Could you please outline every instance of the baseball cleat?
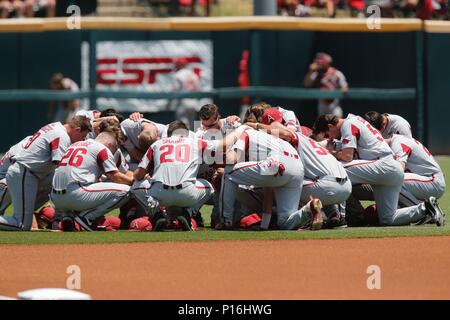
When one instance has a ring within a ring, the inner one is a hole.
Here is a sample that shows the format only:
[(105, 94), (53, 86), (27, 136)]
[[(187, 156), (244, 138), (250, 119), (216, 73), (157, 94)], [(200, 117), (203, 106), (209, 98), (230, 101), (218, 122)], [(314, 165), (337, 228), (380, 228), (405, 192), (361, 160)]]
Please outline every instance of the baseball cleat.
[(154, 222), (153, 225), (153, 231), (164, 231), (168, 226), (168, 221), (166, 216), (163, 212), (159, 211), (161, 212), (157, 212), (153, 217), (152, 221)]
[(65, 232), (71, 232), (76, 231), (75, 228), (75, 223), (73, 218), (69, 216), (64, 216), (61, 221), (61, 230)]
[(225, 231), (226, 230), (231, 230), (233, 229), (232, 222), (226, 221), (224, 222), (220, 222), (215, 225), (215, 230)]
[(313, 199), (309, 201), (308, 205), (311, 216), (311, 230), (320, 230), (323, 224), (322, 211), (322, 204), (320, 200), (321, 199)]
[(437, 226), (444, 226), (445, 222), (445, 215), (438, 203), (436, 198), (432, 196), (426, 201), (425, 202), (425, 207), (428, 213), (432, 216), (434, 224), (435, 222)]
[(193, 231), (190, 221), (190, 216), (189, 218), (184, 215), (179, 215), (181, 216), (177, 216), (177, 220), (180, 224), (182, 230), (185, 231)]
[(95, 229), (92, 224), (92, 223), (88, 218), (82, 217), (78, 215), (75, 215), (74, 219), (80, 226), (82, 230), (87, 231), (91, 231), (89, 232), (95, 231)]

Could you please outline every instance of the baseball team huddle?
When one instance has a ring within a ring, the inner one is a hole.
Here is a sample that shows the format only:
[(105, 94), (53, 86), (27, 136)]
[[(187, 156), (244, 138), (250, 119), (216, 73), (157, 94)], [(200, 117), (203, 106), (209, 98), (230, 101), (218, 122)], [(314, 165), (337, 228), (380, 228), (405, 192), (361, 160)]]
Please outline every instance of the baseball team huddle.
[[(193, 231), (205, 226), (199, 209), (205, 204), (212, 205), (211, 228), (218, 230), (248, 229), (253, 230), (309, 230), (374, 225), (393, 226), (426, 224), (445, 225), (445, 216), (437, 201), (445, 192), (445, 182), (442, 170), (426, 147), (412, 137), (410, 124), (400, 116), (371, 111), (362, 116), (350, 114), (345, 118), (330, 114), (319, 115), (312, 129), (302, 126), (293, 111), (261, 102), (248, 107), (243, 118), (232, 116), (222, 119), (217, 105), (207, 103), (199, 111), (199, 128), (191, 132), (185, 123), (176, 120), (165, 126), (146, 119), (139, 113), (134, 113), (127, 119), (113, 109), (80, 111), (65, 124), (57, 122), (46, 125), (33, 135), (26, 137), (8, 150), (0, 161), (0, 230), (25, 231), (37, 229), (50, 229), (56, 231), (94, 231), (115, 230), (152, 231), (174, 230)], [(11, 217), (3, 214), (12, 203), (14, 212)], [(374, 205), (364, 208), (361, 201), (375, 201)], [(119, 208), (119, 217), (106, 215)]]

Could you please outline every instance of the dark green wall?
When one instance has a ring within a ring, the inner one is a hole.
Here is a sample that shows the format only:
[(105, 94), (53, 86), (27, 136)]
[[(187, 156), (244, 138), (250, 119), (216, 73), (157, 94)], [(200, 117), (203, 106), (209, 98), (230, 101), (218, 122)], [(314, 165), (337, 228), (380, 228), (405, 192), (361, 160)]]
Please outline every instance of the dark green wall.
[[(236, 87), (242, 50), (251, 49), (250, 57), (261, 56), (259, 75), (259, 84), (264, 85), (303, 87), (303, 77), (316, 52), (323, 51), (330, 53), (334, 59), (334, 65), (345, 74), (351, 87), (396, 88), (415, 87), (415, 43), (414, 33), (336, 33), (301, 31), (234, 31), (212, 32), (154, 32), (132, 31), (80, 31), (12, 34), (0, 33), (0, 42), (2, 46), (0, 53), (0, 89), (32, 89), (47, 88), (48, 80), (53, 72), (61, 72), (80, 83), (81, 42), (94, 35), (97, 40), (152, 40), (209, 39), (213, 40), (214, 60), (214, 87)], [(8, 120), (0, 129), (0, 135), (5, 138), (0, 141), (0, 151), (4, 150), (13, 143), (46, 123), (47, 103), (8, 103), (0, 102), (3, 114)], [(374, 109), (381, 111), (401, 114), (407, 118), (416, 126), (416, 107), (414, 101), (343, 101), (345, 112), (361, 113)], [(281, 98), (267, 101), (291, 108), (298, 112), (301, 122), (310, 126), (316, 117), (316, 101), (287, 100)], [(215, 101), (222, 107), (223, 116), (239, 112), (239, 99), (228, 99)], [(169, 112), (151, 116), (158, 121), (169, 121), (174, 117)], [(255, 32), (260, 33), (259, 44), (251, 39)], [(252, 64), (251, 75), (258, 74), (257, 65)], [(440, 51), (433, 54), (444, 56)]]
[(450, 154), (450, 145), (449, 141), (450, 135), (450, 127), (448, 123), (448, 119), (450, 114), (450, 66), (449, 62), (450, 52), (450, 34), (440, 33), (428, 33), (426, 36), (426, 43), (427, 53), (425, 58), (427, 66), (426, 71), (426, 85), (427, 93), (426, 97), (428, 112), (427, 122), (428, 132), (428, 143), (430, 150), (441, 153)]

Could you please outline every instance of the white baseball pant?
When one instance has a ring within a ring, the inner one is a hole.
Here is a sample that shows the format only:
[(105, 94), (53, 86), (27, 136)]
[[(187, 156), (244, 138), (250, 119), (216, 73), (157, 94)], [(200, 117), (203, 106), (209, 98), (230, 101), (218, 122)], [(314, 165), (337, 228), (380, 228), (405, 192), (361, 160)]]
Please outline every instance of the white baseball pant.
[(442, 197), (445, 191), (445, 179), (442, 173), (435, 174), (431, 177), (423, 176), (417, 174), (411, 173), (405, 173), (402, 189), (401, 189), (399, 201), (402, 206), (411, 206), (416, 205), (427, 199), (432, 196), (438, 199)]
[(55, 209), (60, 212), (70, 213), (71, 212), (75, 213), (79, 216), (86, 218), (90, 221), (94, 221), (111, 211), (124, 205), (130, 198), (130, 186), (122, 184), (107, 182), (100, 182), (84, 186), (77, 183), (73, 183), (68, 185), (66, 190), (52, 190), (50, 197), (55, 206)]
[(399, 162), (391, 156), (376, 160), (355, 160), (344, 165), (352, 184), (370, 184), (373, 189), (374, 198), (376, 203), (380, 224), (385, 225), (407, 225), (418, 221), (425, 216), (425, 212), (420, 205), (412, 206), (400, 209), (398, 209), (399, 195), (402, 187), (404, 175), (403, 170)]
[(11, 205), (11, 197), (7, 186), (6, 177), (0, 180), (0, 215), (3, 215), (8, 207)]
[[(136, 181), (132, 188), (132, 193), (135, 198), (144, 208), (148, 208), (147, 198), (150, 196), (159, 202), (159, 204), (167, 207), (176, 207), (197, 210), (214, 194), (214, 190), (211, 184), (207, 180), (201, 179), (197, 179), (194, 181), (183, 182), (180, 187), (166, 186), (160, 182), (151, 182), (148, 180)], [(190, 214), (192, 214), (192, 210), (188, 210)]]
[(301, 195), (301, 202), (306, 203), (310, 200), (310, 196), (320, 199), (324, 207), (331, 205), (338, 204), (342, 203), (346, 201), (350, 195), (352, 191), (352, 186), (350, 180), (346, 179), (343, 181), (338, 182), (335, 177), (324, 177), (318, 180), (312, 180), (305, 178), (303, 182), (303, 187)]
[(49, 200), (48, 196), (51, 190), (53, 172), (45, 177), (39, 177), (24, 166), (16, 162), (16, 163), (9, 167), (6, 177), (7, 185), (11, 198), (14, 209), (14, 213), (13, 216), (0, 216), (0, 230), (6, 230), (13, 231), (22, 230), (27, 231), (31, 230), (34, 211), (42, 206)]
[[(278, 161), (270, 157), (265, 160), (257, 162), (255, 161), (239, 163), (232, 166), (227, 166), (223, 178), (220, 199), (220, 209), (223, 222), (231, 223), (235, 221), (234, 212), (236, 197), (239, 185), (252, 186), (256, 188), (270, 187), (273, 188), (277, 205), (277, 210), (278, 218), (277, 223), (280, 229), (293, 230), (311, 223), (311, 216), (305, 212), (305, 208), (298, 210), (299, 205), (304, 173), (302, 162), (293, 158), (286, 156), (281, 156)], [(285, 168), (283, 175), (277, 174), (281, 165)]]

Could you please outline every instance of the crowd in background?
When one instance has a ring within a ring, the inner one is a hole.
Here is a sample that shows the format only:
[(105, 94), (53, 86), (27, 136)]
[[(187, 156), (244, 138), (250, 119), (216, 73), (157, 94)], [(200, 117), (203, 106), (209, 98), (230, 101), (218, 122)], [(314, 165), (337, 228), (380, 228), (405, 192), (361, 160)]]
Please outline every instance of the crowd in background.
[[(338, 17), (357, 17), (361, 18), (374, 14), (374, 10), (366, 10), (373, 5), (379, 6), (382, 17), (401, 18), (439, 19), (448, 20), (450, 15), (449, 10), (449, 0), (277, 0), (278, 15), (286, 16), (309, 17), (313, 16)], [(73, 4), (80, 6), (83, 15), (88, 14), (96, 14), (97, 0), (0, 0), (0, 18), (23, 17), (50, 17), (67, 15), (64, 9)], [(136, 4), (149, 7), (155, 16), (204, 16), (227, 15), (248, 15), (248, 12), (222, 12), (218, 7), (225, 4), (225, 0), (136, 0)], [(251, 1), (247, 0), (246, 9), (251, 5)], [(162, 6), (166, 10), (161, 10)]]

